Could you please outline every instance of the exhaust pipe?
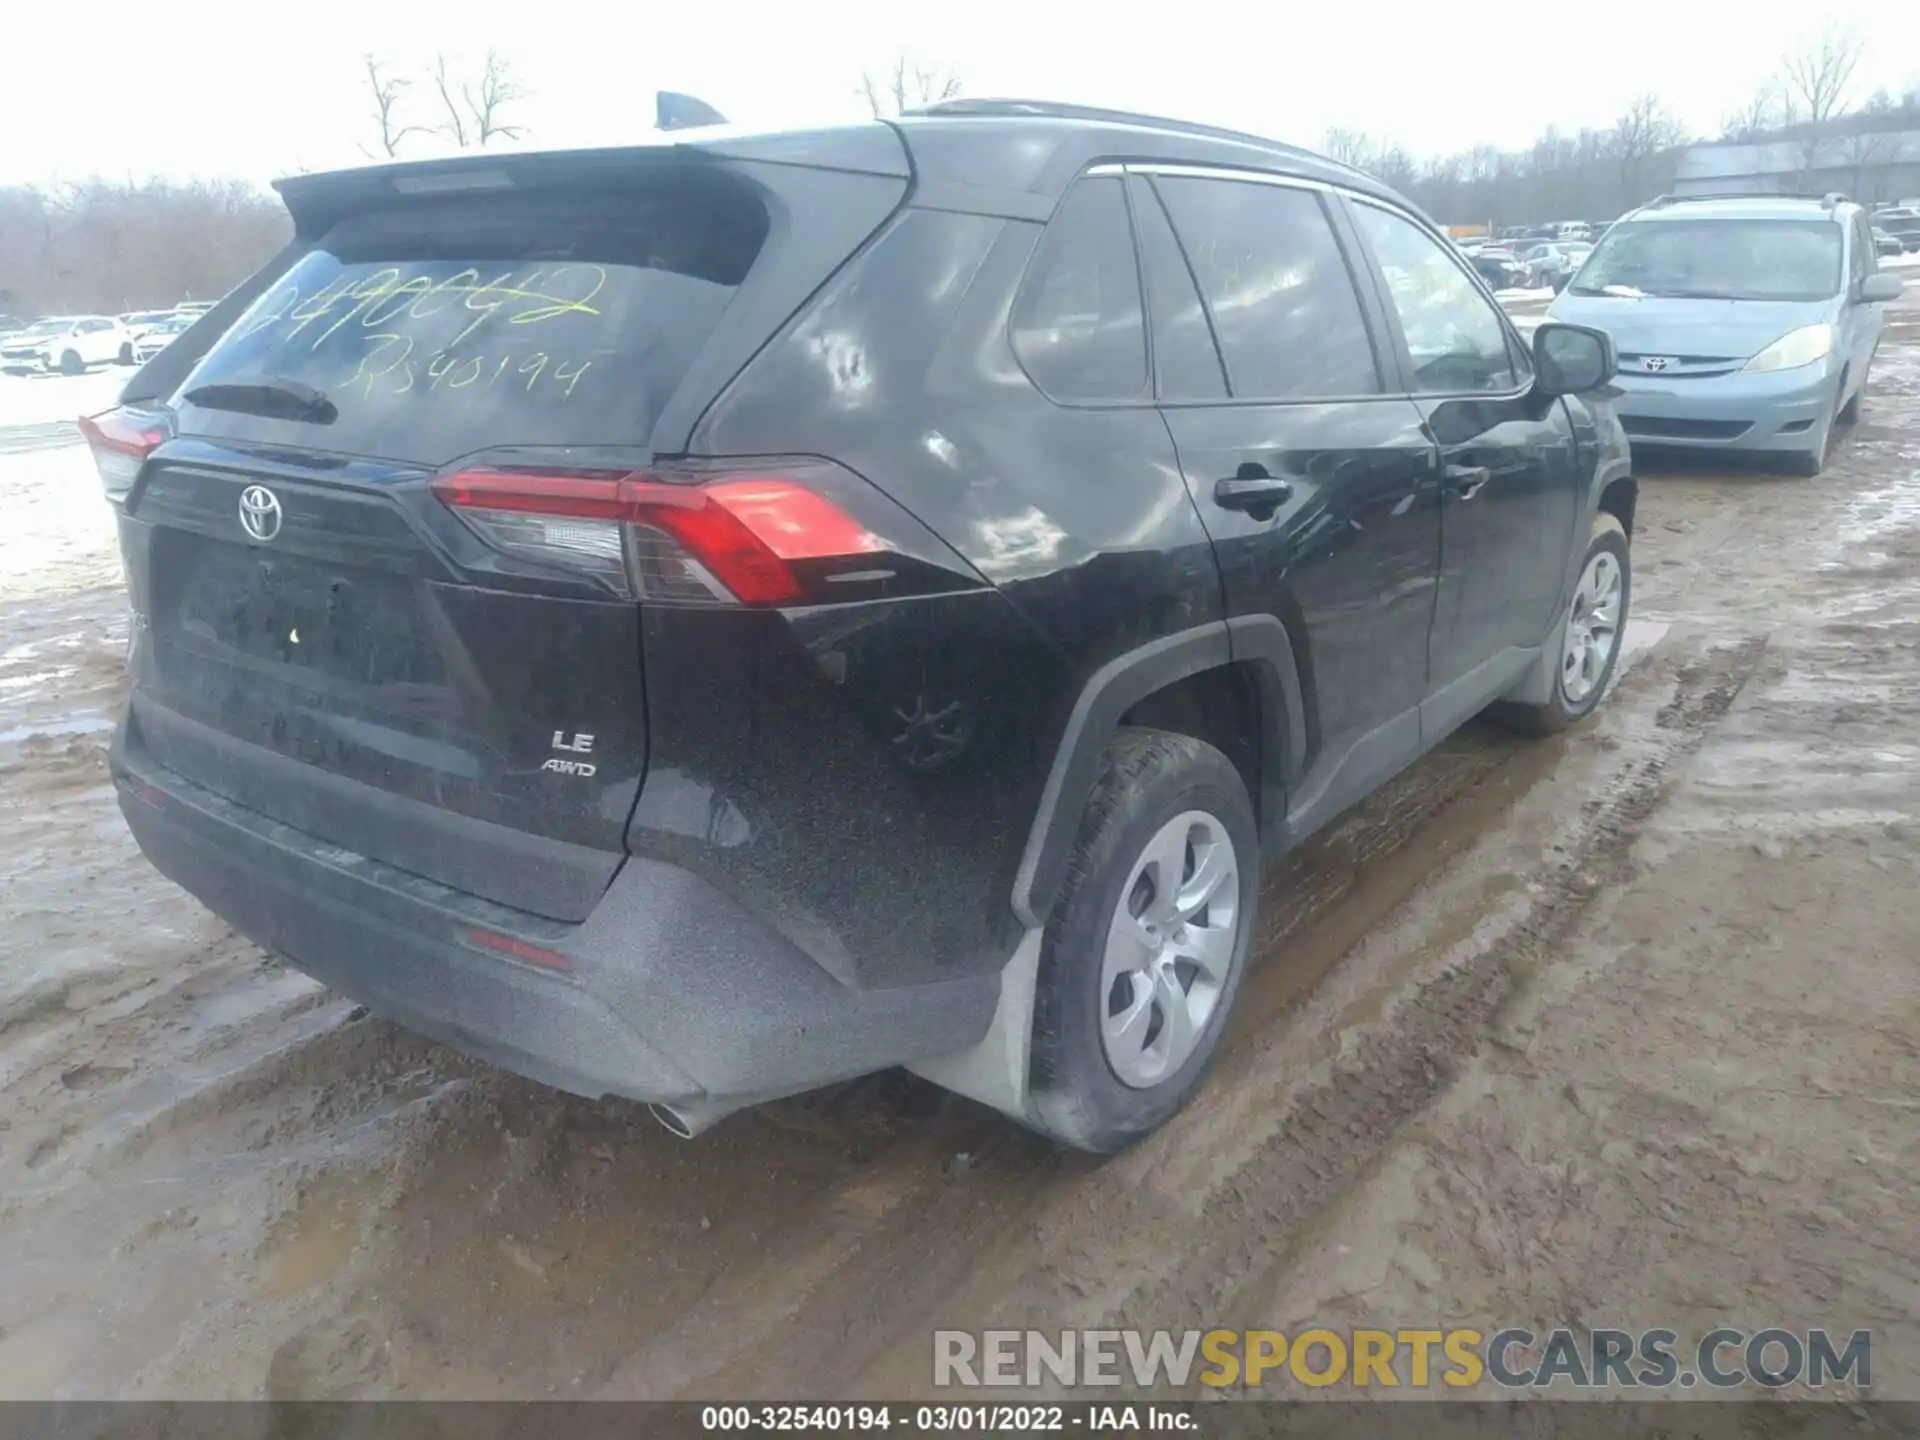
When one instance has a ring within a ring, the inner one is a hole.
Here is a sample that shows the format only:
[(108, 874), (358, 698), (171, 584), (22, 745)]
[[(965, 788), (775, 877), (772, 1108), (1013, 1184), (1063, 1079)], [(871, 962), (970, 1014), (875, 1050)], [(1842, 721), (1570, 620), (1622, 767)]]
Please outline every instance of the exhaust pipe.
[(651, 1103), (647, 1108), (655, 1120), (671, 1134), (681, 1139), (692, 1139), (737, 1110), (743, 1108), (744, 1104), (708, 1101), (687, 1103)]

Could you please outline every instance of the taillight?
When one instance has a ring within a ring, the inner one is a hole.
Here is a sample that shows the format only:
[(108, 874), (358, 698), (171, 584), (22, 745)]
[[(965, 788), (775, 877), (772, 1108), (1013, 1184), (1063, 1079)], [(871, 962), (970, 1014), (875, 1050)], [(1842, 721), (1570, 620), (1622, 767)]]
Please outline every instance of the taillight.
[(489, 544), (505, 554), (591, 573), (623, 594), (688, 604), (780, 605), (805, 602), (835, 581), (897, 577), (900, 567), (874, 569), (873, 557), (891, 555), (895, 548), (825, 492), (865, 483), (825, 461), (802, 460), (763, 469), (703, 470), (671, 482), (658, 474), (536, 471), (517, 468), (469, 469), (433, 480), (431, 489)]
[(117, 503), (126, 497), (146, 459), (169, 436), (166, 426), (157, 417), (117, 408), (95, 417), (80, 417), (78, 425), (91, 450), (108, 498)]

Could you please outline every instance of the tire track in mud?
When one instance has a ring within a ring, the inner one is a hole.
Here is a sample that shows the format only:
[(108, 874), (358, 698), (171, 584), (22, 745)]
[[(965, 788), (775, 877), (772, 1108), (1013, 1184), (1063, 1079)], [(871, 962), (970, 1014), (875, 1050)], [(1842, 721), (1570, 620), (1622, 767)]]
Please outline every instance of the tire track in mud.
[[(1671, 693), (1653, 710), (1621, 704), (1623, 734), (1613, 745), (1606, 775), (1566, 824), (1547, 862), (1527, 877), (1533, 889), (1498, 933), (1421, 985), (1395, 987), (1386, 1012), (1325, 1038), (1337, 1054), (1292, 1082), (1261, 1083), (1259, 1054), (1246, 1059), (1251, 1070), (1213, 1087), (1221, 1110), (1202, 1105), (1189, 1121), (1110, 1163), (1096, 1183), (1055, 1191), (1059, 1204), (1040, 1203), (1026, 1233), (1003, 1244), (976, 1283), (917, 1315), (894, 1317), (901, 1340), (857, 1376), (858, 1390), (877, 1395), (927, 1391), (932, 1328), (1119, 1326), (1150, 1330), (1260, 1323), (1261, 1317), (1236, 1313), (1311, 1234), (1315, 1220), (1375, 1163), (1397, 1131), (1440, 1093), (1455, 1072), (1494, 1035), (1507, 1000), (1530, 974), (1547, 966), (1594, 896), (1629, 875), (1638, 833), (1762, 661), (1767, 637), (1756, 636), (1682, 661), (1655, 662), (1627, 683), (1637, 691), (1667, 675)], [(1247, 1154), (1207, 1175), (1209, 1151), (1227, 1150), (1276, 1110), (1281, 1112)], [(752, 1381), (790, 1384), (805, 1372), (789, 1365), (765, 1367)]]
[[(1400, 999), (1391, 1013), (1359, 1038), (1326, 1081), (1297, 1096), (1285, 1123), (1207, 1206), (1201, 1244), (1187, 1246), (1177, 1274), (1130, 1295), (1113, 1317), (1120, 1326), (1168, 1328), (1221, 1323), (1249, 1279), (1282, 1263), (1313, 1217), (1366, 1171), (1396, 1130), (1438, 1094), (1455, 1070), (1487, 1040), (1505, 1002), (1523, 976), (1550, 963), (1557, 946), (1599, 890), (1628, 878), (1631, 849), (1644, 822), (1661, 803), (1679, 766), (1697, 750), (1757, 667), (1768, 642), (1759, 635), (1680, 666), (1671, 697), (1654, 715), (1655, 738), (1584, 805), (1577, 839), (1542, 879), (1544, 893), (1519, 923), (1468, 959)], [(1273, 1236), (1289, 1237), (1277, 1252), (1264, 1243)]]

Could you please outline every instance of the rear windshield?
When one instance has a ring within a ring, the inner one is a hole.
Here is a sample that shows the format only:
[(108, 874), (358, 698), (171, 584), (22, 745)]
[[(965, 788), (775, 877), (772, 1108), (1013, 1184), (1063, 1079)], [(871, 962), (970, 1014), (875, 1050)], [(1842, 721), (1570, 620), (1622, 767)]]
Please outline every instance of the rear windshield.
[(417, 201), (343, 220), (237, 321), (178, 388), (176, 402), (203, 386), (246, 387), (288, 380), (319, 390), (328, 402), (319, 419), (297, 420), (182, 404), (185, 430), (234, 438), (262, 438), (332, 451), (437, 465), (480, 449), (505, 445), (640, 445), (752, 266), (769, 231), (765, 207), (751, 191), (726, 177), (696, 176), (592, 194), (523, 192)]
[(1575, 294), (1784, 301), (1812, 301), (1836, 295), (1841, 281), (1841, 229), (1831, 221), (1742, 219), (1648, 221), (1614, 226), (1591, 252), (1571, 288)]

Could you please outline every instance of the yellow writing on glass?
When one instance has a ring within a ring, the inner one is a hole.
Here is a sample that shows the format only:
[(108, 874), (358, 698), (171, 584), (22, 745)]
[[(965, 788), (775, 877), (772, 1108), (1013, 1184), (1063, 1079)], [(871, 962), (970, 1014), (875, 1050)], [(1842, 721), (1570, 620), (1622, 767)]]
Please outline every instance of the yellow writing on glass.
[(456, 390), (483, 384), (488, 389), (501, 384), (517, 384), (530, 395), (545, 382), (542, 393), (557, 391), (562, 402), (568, 399), (593, 363), (589, 360), (571, 360), (539, 352), (493, 356), (482, 354), (456, 355), (439, 349), (416, 361), (414, 338), (398, 332), (385, 332), (369, 337), (369, 344), (343, 389), (370, 401), (377, 395), (402, 395), (424, 382), (427, 391)]
[(473, 266), (440, 278), (391, 266), (357, 277), (340, 276), (305, 296), (290, 282), (265, 296), (239, 339), (278, 329), (285, 339), (304, 337), (312, 351), (355, 322), (370, 341), (384, 334), (405, 334), (415, 326), (458, 305), (473, 317), (439, 348), (449, 350), (462, 344), (490, 320), (513, 326), (538, 325), (573, 315), (598, 317), (603, 313), (595, 303), (608, 282), (605, 268), (591, 264), (569, 264), (526, 270), (509, 269), (489, 276)]

